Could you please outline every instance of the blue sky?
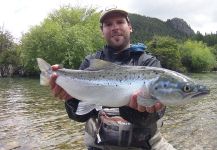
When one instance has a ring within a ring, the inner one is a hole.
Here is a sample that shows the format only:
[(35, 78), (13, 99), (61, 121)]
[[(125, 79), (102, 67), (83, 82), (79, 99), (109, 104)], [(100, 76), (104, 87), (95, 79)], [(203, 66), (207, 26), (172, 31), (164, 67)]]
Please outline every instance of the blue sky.
[(135, 13), (146, 16), (157, 18), (165, 21), (172, 18), (176, 17), (184, 19), (191, 27), (195, 32), (199, 31), (202, 33), (216, 33), (217, 29), (217, 0), (2, 0), (0, 4), (0, 26), (12, 33), (13, 36), (18, 39), (25, 33), (33, 26), (40, 24), (43, 20), (48, 14), (62, 6), (70, 4), (72, 6), (93, 7), (102, 10), (108, 7), (116, 6), (120, 8), (124, 9), (131, 13)]

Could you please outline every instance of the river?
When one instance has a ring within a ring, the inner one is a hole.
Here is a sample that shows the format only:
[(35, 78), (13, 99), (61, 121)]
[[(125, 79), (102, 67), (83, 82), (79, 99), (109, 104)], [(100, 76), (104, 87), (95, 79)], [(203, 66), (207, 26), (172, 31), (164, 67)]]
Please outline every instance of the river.
[[(69, 149), (80, 150), (85, 149), (83, 142), (83, 132), (84, 124), (73, 121), (69, 119), (65, 111), (63, 102), (56, 99), (52, 96), (48, 87), (39, 86), (39, 79), (19, 78), (0, 78), (0, 138), (0, 150), (16, 149), (17, 150), (44, 149), (48, 150)], [(204, 74), (192, 74), (191, 77), (198, 82), (206, 85), (210, 87), (211, 91), (210, 95), (204, 97), (199, 101), (177, 107), (168, 107), (164, 119), (164, 125), (160, 130), (163, 135), (173, 146), (179, 150), (212, 150), (217, 149), (217, 106), (217, 73), (206, 73)]]

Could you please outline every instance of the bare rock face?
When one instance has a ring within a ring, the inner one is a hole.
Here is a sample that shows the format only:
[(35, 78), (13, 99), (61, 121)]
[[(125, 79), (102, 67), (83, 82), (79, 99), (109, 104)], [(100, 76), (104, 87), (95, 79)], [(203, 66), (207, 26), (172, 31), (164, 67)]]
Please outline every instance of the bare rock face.
[(178, 18), (174, 18), (172, 19), (168, 19), (166, 22), (166, 24), (170, 25), (170, 26), (176, 30), (177, 30), (184, 33), (188, 36), (194, 35), (195, 34), (193, 30), (191, 28), (183, 19)]

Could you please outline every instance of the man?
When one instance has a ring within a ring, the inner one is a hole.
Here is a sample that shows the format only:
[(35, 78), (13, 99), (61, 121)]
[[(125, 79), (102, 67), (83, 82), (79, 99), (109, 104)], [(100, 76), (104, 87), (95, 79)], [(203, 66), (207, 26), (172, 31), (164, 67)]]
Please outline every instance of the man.
[[(50, 82), (51, 88), (55, 96), (65, 100), (65, 106), (69, 117), (74, 120), (81, 122), (86, 122), (84, 140), (89, 150), (112, 149), (110, 150), (121, 149), (125, 149), (146, 150), (151, 149), (166, 150), (170, 150), (174, 149), (171, 145), (164, 140), (158, 130), (158, 125), (161, 125), (160, 120), (164, 114), (165, 108), (161, 103), (157, 103), (152, 107), (145, 107), (137, 104), (137, 95), (139, 91), (132, 93), (132, 96), (128, 106), (124, 106), (119, 108), (108, 108), (102, 107), (101, 111), (95, 109), (83, 115), (76, 115), (80, 100), (74, 99), (55, 83), (56, 75), (53, 75)], [(100, 19), (102, 35), (107, 43), (102, 50), (86, 57), (80, 67), (81, 70), (89, 67), (91, 59), (100, 59), (112, 62), (121, 65), (133, 65), (148, 66), (161, 67), (160, 62), (154, 57), (144, 52), (145, 47), (141, 44), (137, 45), (130, 44), (130, 36), (132, 31), (132, 27), (126, 11), (118, 9), (110, 9), (103, 12)], [(58, 69), (58, 66), (53, 66), (53, 70)]]

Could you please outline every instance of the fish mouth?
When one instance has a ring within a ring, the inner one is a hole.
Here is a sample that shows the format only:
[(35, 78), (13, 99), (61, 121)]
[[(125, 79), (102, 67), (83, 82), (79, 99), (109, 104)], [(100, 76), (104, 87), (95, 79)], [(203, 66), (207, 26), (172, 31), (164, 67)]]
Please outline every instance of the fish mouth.
[(207, 89), (207, 90), (202, 91), (197, 93), (190, 98), (194, 98), (205, 95), (210, 94), (210, 90)]

